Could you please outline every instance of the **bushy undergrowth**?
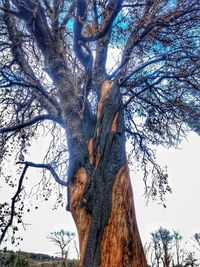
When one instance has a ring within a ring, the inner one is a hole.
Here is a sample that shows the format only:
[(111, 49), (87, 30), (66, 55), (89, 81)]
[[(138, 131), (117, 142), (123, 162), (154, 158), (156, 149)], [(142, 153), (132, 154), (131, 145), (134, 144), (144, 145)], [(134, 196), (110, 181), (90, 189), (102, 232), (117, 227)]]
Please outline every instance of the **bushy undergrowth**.
[[(61, 259), (57, 257), (53, 257), (45, 254), (35, 253), (20, 252), (6, 251), (7, 252), (0, 251), (0, 267), (63, 267), (63, 265)], [(65, 267), (77, 267), (78, 263), (78, 261), (74, 259), (72, 260), (69, 259)]]

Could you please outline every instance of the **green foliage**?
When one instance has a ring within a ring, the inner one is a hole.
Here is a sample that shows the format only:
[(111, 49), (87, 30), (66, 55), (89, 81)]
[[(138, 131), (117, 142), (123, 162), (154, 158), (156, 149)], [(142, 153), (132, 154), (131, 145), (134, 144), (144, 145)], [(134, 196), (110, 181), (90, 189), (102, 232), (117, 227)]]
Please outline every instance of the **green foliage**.
[(10, 252), (1, 252), (0, 255), (0, 267), (5, 267), (3, 266), (12, 267), (30, 267), (29, 262), (27, 257), (26, 254), (19, 252), (15, 253), (12, 251)]
[(77, 267), (78, 265), (78, 260), (74, 259), (70, 260), (68, 260), (68, 267)]
[(28, 267), (29, 265), (28, 259), (24, 256), (19, 253), (17, 253), (17, 256), (15, 262), (15, 267)]
[[(9, 251), (4, 252), (0, 251), (0, 267), (62, 267), (62, 261), (61, 259), (57, 257), (53, 257), (46, 254), (36, 253), (20, 252), (22, 251), (17, 252)], [(67, 267), (77, 267), (78, 263), (78, 260), (74, 259), (67, 259)]]

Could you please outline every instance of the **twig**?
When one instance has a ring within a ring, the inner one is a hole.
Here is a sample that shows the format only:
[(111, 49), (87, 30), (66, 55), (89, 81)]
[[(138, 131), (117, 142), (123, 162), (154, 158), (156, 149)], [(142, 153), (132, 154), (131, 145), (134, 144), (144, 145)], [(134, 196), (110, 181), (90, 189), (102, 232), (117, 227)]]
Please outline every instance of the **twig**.
[(56, 182), (63, 186), (67, 186), (69, 185), (69, 181), (64, 181), (59, 178), (56, 172), (53, 167), (49, 164), (40, 164), (27, 161), (23, 162), (18, 162), (15, 164), (23, 164), (25, 165), (22, 173), (20, 177), (17, 190), (15, 194), (12, 198), (10, 216), (10, 218), (5, 228), (4, 228), (0, 237), (0, 246), (7, 232), (9, 227), (12, 225), (15, 213), (15, 205), (17, 201), (17, 199), (22, 190), (23, 180), (27, 171), (28, 167), (43, 168), (44, 168), (50, 171)]
[(9, 227), (12, 225), (14, 216), (15, 214), (15, 205), (17, 201), (17, 199), (22, 189), (23, 180), (27, 170), (28, 166), (29, 165), (25, 165), (25, 166), (19, 180), (18, 187), (16, 192), (12, 199), (11, 206), (10, 218), (5, 228), (4, 228), (0, 237), (0, 246), (2, 242)]

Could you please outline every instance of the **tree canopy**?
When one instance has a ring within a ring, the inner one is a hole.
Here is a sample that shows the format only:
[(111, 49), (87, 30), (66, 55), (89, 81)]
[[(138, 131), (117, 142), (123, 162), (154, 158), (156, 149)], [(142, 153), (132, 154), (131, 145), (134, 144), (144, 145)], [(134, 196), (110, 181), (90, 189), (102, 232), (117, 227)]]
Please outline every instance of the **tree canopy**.
[[(129, 145), (129, 161), (138, 161), (143, 170), (146, 196), (163, 199), (166, 192), (171, 190), (168, 184), (166, 171), (157, 164), (153, 149), (154, 145), (176, 146), (190, 130), (200, 133), (199, 74), (199, 55), (200, 19), (199, 0), (93, 0), (74, 0), (70, 1), (58, 0), (0, 0), (0, 136), (0, 154), (1, 174), (12, 187), (17, 183), (16, 197), (12, 199), (11, 209), (6, 202), (1, 204), (0, 224), (4, 232), (14, 210), (18, 198), (23, 195), (23, 180), (28, 167), (42, 168), (50, 172), (57, 182), (66, 186), (74, 174), (74, 157), (78, 162), (83, 147), (94, 131), (99, 101), (102, 99), (101, 90), (102, 81), (110, 81), (112, 85), (118, 88), (122, 97), (121, 107), (124, 111), (126, 140)], [(43, 163), (26, 162), (26, 156), (33, 141), (45, 135), (52, 137)], [(9, 175), (6, 165), (14, 157), (20, 167), (17, 182)], [(48, 191), (52, 191), (45, 174), (42, 181)], [(112, 52), (116, 55), (115, 62), (111, 67), (109, 60)], [(79, 148), (80, 153), (74, 152), (74, 145)], [(81, 131), (82, 127), (86, 128), (83, 135)]]

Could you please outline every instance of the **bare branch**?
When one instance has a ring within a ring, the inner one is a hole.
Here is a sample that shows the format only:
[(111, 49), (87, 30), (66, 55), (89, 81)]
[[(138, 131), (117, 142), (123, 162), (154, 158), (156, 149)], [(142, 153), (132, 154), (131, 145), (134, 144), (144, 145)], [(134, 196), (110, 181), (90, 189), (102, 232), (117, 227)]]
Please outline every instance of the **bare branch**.
[(71, 6), (70, 6), (68, 11), (64, 18), (63, 19), (61, 23), (60, 28), (64, 28), (71, 17), (73, 12), (75, 8), (75, 0), (73, 0)]
[(2, 7), (0, 7), (0, 10), (6, 13), (13, 15), (17, 17), (20, 17), (20, 13), (10, 9)]
[(46, 120), (50, 120), (58, 123), (63, 127), (63, 121), (58, 117), (47, 114), (43, 114), (45, 115), (40, 115), (30, 120), (14, 126), (6, 127), (0, 129), (0, 133), (6, 133), (15, 131), (19, 131), (19, 130), (32, 125), (39, 122)]
[[(119, 85), (121, 86), (136, 73), (140, 71), (150, 65), (153, 64), (157, 63), (161, 61), (165, 61), (167, 59), (167, 55), (165, 53), (164, 55), (155, 59), (148, 61), (141, 66), (140, 66), (133, 71), (122, 80)], [(115, 75), (115, 71), (112, 75), (111, 73), (111, 78)]]
[[(77, 3), (77, 14), (76, 19), (74, 25), (74, 36), (73, 45), (75, 53), (78, 58), (83, 66), (84, 66), (85, 70), (91, 69), (93, 60), (92, 54), (90, 50), (89, 46), (87, 46), (85, 41), (82, 40), (82, 30), (84, 26), (85, 20), (86, 22), (87, 8), (86, 1), (84, 0), (78, 0)], [(86, 54), (83, 50), (83, 48), (85, 48), (87, 52)]]
[(119, 13), (122, 7), (124, 0), (120, 0), (114, 1), (116, 0), (110, 0), (105, 10), (106, 17), (105, 18), (103, 21), (101, 26), (99, 27), (100, 31), (98, 30), (96, 35), (88, 36), (89, 37), (83, 36), (82, 35), (82, 39), (85, 43), (86, 42), (96, 41), (104, 37), (111, 28), (113, 23), (115, 19)]
[(53, 167), (49, 164), (40, 164), (27, 161), (23, 162), (17, 162), (17, 164), (23, 164), (28, 167), (32, 167), (41, 169), (45, 169), (49, 170), (52, 175), (57, 183), (63, 186), (67, 187), (69, 185), (70, 181), (64, 181), (60, 179)]
[(49, 164), (39, 164), (27, 161), (25, 162), (18, 162), (15, 164), (21, 164), (25, 165), (22, 173), (20, 177), (17, 190), (15, 194), (12, 199), (11, 205), (10, 218), (5, 228), (4, 228), (0, 237), (0, 244), (1, 244), (10, 226), (12, 226), (13, 221), (15, 214), (15, 205), (20, 194), (22, 190), (23, 181), (28, 167), (40, 168), (49, 170), (57, 183), (63, 186), (68, 186), (69, 184), (69, 182), (64, 181), (59, 178), (56, 172), (53, 167)]
[[(170, 54), (163, 54), (162, 56), (158, 57), (155, 59), (150, 60), (145, 63), (137, 68), (124, 78), (119, 84), (119, 86), (123, 86), (123, 84), (133, 76), (133, 75), (142, 70), (148, 66), (159, 62), (169, 60), (174, 61), (174, 58), (170, 59)], [(199, 55), (190, 55), (186, 56), (178, 57), (176, 60), (176, 62), (186, 59), (197, 60), (200, 58)], [(115, 77), (116, 72), (115, 72), (109, 76), (111, 79), (114, 75)]]
[(11, 205), (10, 218), (5, 228), (4, 228), (0, 237), (0, 244), (1, 244), (10, 226), (12, 225), (15, 214), (15, 205), (17, 201), (17, 197), (18, 198), (20, 193), (22, 190), (23, 180), (27, 170), (28, 166), (29, 165), (25, 165), (25, 166), (19, 180), (18, 187), (16, 192), (12, 199)]
[[(28, 83), (31, 86), (37, 89), (33, 93), (36, 97), (39, 102), (43, 105), (48, 112), (53, 114), (57, 113), (61, 114), (61, 110), (55, 98), (51, 97), (46, 91), (39, 80), (37, 79), (35, 74), (32, 68), (28, 62), (24, 55), (24, 51), (22, 45), (23, 43), (20, 31), (19, 30), (16, 25), (16, 23), (12, 16), (9, 16), (9, 15), (5, 13), (3, 18), (5, 22), (8, 32), (9, 38), (13, 45), (12, 53), (15, 60), (17, 61), (21, 68), (24, 73)], [(13, 79), (9, 79), (7, 80), (11, 83), (10, 84), (14, 83)], [(9, 2), (6, 2), (5, 6), (9, 8)]]

